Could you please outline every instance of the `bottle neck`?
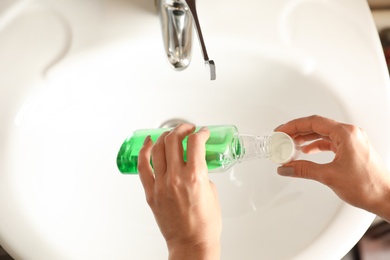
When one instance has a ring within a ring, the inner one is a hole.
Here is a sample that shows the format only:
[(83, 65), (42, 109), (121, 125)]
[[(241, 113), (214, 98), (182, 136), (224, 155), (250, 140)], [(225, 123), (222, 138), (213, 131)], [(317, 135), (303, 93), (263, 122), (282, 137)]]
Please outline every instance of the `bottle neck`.
[(259, 158), (267, 158), (271, 157), (271, 150), (270, 143), (271, 139), (270, 136), (258, 136), (242, 134), (237, 134), (233, 143), (233, 152), (235, 159), (239, 162)]

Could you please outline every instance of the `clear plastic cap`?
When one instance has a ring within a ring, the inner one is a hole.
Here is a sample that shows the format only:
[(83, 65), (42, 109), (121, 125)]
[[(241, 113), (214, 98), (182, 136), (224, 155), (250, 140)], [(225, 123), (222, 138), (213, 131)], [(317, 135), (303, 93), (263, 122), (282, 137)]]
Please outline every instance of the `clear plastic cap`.
[(291, 137), (285, 133), (281, 132), (276, 132), (270, 135), (270, 155), (269, 159), (273, 161), (274, 163), (279, 164), (285, 164), (292, 161), (297, 159), (299, 156), (300, 152), (300, 148), (299, 148)]

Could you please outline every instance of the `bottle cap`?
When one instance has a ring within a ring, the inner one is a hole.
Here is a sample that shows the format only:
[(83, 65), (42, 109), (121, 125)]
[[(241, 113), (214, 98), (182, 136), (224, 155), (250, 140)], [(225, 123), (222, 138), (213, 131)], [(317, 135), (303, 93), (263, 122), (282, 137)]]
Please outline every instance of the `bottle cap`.
[(274, 132), (270, 137), (270, 149), (271, 155), (269, 159), (278, 164), (285, 164), (294, 160), (298, 158), (299, 152), (299, 148), (291, 137), (285, 133), (281, 132)]

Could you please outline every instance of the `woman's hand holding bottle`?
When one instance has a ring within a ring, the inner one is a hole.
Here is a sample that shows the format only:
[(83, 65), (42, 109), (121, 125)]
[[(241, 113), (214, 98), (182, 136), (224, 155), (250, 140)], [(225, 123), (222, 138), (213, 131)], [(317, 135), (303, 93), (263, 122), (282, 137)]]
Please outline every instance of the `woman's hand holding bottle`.
[[(209, 180), (207, 167), (205, 159), (205, 144), (210, 135), (206, 127), (195, 133), (195, 126), (188, 124), (183, 124), (170, 131), (161, 135), (154, 145), (150, 138), (146, 139), (144, 145), (139, 154), (138, 165), (139, 175), (145, 191), (147, 201), (153, 212), (160, 229), (167, 243), (169, 254), (169, 259), (220, 259), (220, 238), (222, 226), (220, 207), (216, 189), (213, 183)], [(182, 141), (188, 135), (187, 152), (187, 163), (183, 159), (183, 152)], [(150, 159), (152, 160), (153, 168), (150, 164)]]

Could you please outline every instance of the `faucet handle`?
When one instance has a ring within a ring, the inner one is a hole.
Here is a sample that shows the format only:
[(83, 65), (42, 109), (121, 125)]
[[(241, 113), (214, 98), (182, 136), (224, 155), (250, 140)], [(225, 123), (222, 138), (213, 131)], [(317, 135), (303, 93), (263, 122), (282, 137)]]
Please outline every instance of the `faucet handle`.
[(215, 80), (216, 78), (216, 69), (215, 64), (213, 60), (205, 60), (205, 64), (208, 68), (210, 72), (210, 80)]
[(210, 72), (210, 80), (215, 80), (216, 78), (216, 69), (214, 61), (209, 59), (206, 47), (204, 41), (197, 13), (196, 6), (196, 0), (184, 0), (184, 1), (187, 5), (192, 15), (196, 30), (199, 40), (202, 52), (204, 58), (205, 64), (208, 68)]

